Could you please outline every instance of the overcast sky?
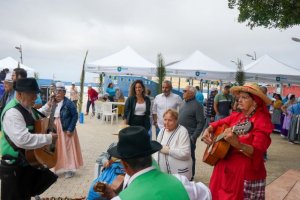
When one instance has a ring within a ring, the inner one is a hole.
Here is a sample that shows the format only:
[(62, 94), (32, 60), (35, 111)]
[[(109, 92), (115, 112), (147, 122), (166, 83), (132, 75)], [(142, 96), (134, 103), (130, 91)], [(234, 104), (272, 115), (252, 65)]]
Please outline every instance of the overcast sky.
[[(250, 58), (244, 55), (248, 53), (253, 54), (255, 50), (257, 57), (267, 54), (289, 65), (300, 68), (300, 43), (292, 41), (291, 37), (300, 37), (299, 26), (285, 30), (258, 28), (251, 29), (244, 24), (237, 23), (238, 11), (229, 9), (227, 5), (227, 0), (135, 0), (88, 0), (84, 1), (74, 0), (67, 1), (61, 0), (13, 0), (5, 1), (1, 0), (0, 5), (0, 59), (10, 56), (19, 61), (20, 54), (14, 47), (21, 44), (23, 49), (23, 64), (33, 68), (39, 73), (39, 78), (52, 78), (54, 74), (56, 80), (79, 81), (83, 61), (86, 50), (90, 50), (86, 62), (91, 62), (119, 51), (129, 45), (145, 58), (154, 63), (159, 52), (163, 54), (166, 63), (183, 59), (198, 50), (222, 64), (231, 67), (236, 67), (230, 60), (241, 59), (245, 65), (251, 62)], [(88, 75), (88, 80), (96, 75)]]

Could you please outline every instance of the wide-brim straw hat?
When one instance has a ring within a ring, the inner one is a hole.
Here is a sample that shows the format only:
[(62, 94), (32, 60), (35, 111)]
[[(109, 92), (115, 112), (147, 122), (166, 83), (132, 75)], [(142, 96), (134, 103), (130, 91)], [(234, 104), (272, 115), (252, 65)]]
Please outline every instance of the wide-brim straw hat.
[(260, 86), (255, 83), (247, 83), (242, 86), (235, 86), (230, 88), (230, 92), (235, 95), (239, 93), (240, 92), (245, 92), (250, 93), (257, 96), (262, 99), (265, 103), (266, 105), (270, 105), (272, 103), (271, 99), (264, 94), (260, 88)]

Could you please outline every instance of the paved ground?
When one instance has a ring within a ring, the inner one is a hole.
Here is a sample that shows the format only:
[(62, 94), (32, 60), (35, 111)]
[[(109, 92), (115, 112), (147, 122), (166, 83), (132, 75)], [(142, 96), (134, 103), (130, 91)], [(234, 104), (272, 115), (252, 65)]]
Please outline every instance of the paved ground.
[[(85, 196), (94, 177), (94, 167), (95, 161), (98, 155), (107, 148), (110, 143), (117, 140), (117, 136), (111, 134), (117, 132), (119, 125), (102, 124), (98, 119), (94, 118), (90, 119), (89, 117), (85, 119), (84, 124), (78, 124), (77, 127), (80, 139), (82, 152), (84, 160), (84, 167), (78, 171), (74, 177), (70, 179), (65, 179), (62, 175), (55, 184), (44, 193), (40, 197), (67, 197), (76, 198)], [(300, 149), (300, 144), (289, 144), (286, 140), (281, 138), (280, 135), (272, 134), (272, 144), (268, 152), (269, 159), (266, 164), (268, 173), (267, 183), (271, 182), (289, 169), (300, 169), (300, 159), (299, 155)], [(198, 141), (197, 146), (196, 153), (198, 160), (197, 160), (195, 181), (203, 181), (207, 185), (213, 168), (201, 161), (203, 152), (205, 148), (204, 144)]]

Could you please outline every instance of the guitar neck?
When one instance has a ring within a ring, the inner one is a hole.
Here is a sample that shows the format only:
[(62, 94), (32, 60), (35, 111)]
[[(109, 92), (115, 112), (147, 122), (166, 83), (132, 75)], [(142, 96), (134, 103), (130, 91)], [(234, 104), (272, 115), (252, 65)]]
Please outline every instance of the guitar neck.
[[(222, 134), (218, 135), (215, 141), (216, 142), (220, 141), (221, 140), (225, 137), (225, 134), (224, 133), (220, 133)], [(232, 132), (237, 135), (241, 135), (243, 133), (240, 133), (236, 131), (235, 132), (235, 127), (237, 126), (233, 126), (232, 128)]]
[[(232, 128), (232, 132), (237, 135), (243, 135), (249, 131), (249, 129), (250, 131), (252, 127), (251, 123), (247, 123), (249, 122), (245, 123), (242, 126), (241, 124), (233, 126)], [(223, 139), (225, 136), (224, 132), (219, 135), (217, 137), (215, 141), (216, 142), (217, 142)]]

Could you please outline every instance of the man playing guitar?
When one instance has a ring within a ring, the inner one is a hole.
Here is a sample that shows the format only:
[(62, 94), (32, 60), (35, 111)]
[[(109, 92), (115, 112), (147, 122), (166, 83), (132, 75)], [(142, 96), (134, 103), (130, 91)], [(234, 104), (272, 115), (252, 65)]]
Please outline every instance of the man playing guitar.
[[(57, 136), (55, 133), (43, 134), (34, 133), (34, 118), (36, 115), (36, 111), (31, 109), (40, 90), (36, 81), (34, 78), (25, 78), (23, 79), (19, 79), (14, 86), (17, 96), (6, 105), (1, 116), (2, 125), (2, 135), (0, 139), (0, 145), (2, 157), (0, 168), (1, 188), (1, 199), (9, 200), (18, 199), (28, 200), (33, 196), (41, 194), (53, 184), (56, 180), (57, 176), (47, 168), (42, 168), (38, 169), (30, 166), (24, 155), (26, 150), (40, 148), (46, 145), (51, 144), (53, 140), (56, 140)], [(46, 115), (50, 110), (49, 102), (39, 110)]]

